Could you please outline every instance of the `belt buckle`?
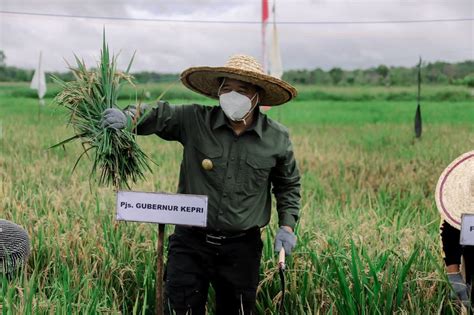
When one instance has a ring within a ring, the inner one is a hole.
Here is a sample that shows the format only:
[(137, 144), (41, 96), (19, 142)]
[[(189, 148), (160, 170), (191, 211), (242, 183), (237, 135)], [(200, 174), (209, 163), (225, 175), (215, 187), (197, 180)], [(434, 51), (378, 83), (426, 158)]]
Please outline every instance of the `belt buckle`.
[(225, 240), (226, 237), (224, 236), (217, 236), (209, 234), (206, 234), (205, 241), (210, 244), (219, 246), (223, 244), (220, 242), (219, 241)]

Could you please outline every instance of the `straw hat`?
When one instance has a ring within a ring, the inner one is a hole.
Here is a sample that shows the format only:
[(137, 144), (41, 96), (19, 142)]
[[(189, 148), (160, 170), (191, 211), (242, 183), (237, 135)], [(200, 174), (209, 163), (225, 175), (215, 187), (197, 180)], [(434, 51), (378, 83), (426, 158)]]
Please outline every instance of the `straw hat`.
[(474, 151), (470, 151), (456, 158), (443, 172), (438, 181), (435, 194), (436, 204), (441, 215), (444, 220), (454, 227), (460, 230), (461, 224), (461, 218), (462, 214), (474, 214)]
[(287, 102), (296, 97), (297, 93), (296, 89), (288, 83), (264, 73), (262, 67), (254, 57), (243, 55), (233, 55), (223, 67), (210, 67), (206, 66), (196, 67), (192, 67), (181, 73), (181, 80), (184, 85), (190, 89), (196, 92), (215, 99), (219, 99), (217, 93), (221, 82), (220, 78), (230, 78), (248, 82), (261, 88), (263, 92), (260, 96), (260, 104), (270, 106), (276, 106)]

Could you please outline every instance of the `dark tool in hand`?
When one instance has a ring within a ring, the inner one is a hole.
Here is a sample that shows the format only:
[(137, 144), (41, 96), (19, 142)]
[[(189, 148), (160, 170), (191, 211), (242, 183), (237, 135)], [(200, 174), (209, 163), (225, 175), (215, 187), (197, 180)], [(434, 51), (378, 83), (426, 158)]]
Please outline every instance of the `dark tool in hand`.
[(285, 314), (285, 306), (284, 302), (285, 294), (285, 277), (284, 272), (286, 267), (285, 262), (285, 251), (283, 247), (282, 247), (279, 253), (279, 261), (278, 263), (279, 273), (281, 285), (282, 296), (280, 306), (280, 312), (281, 314)]

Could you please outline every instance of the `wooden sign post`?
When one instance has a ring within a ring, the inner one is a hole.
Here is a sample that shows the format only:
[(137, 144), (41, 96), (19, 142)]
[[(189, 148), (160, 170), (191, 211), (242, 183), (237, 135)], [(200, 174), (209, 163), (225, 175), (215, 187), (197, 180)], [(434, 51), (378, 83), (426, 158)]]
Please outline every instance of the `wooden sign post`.
[(123, 221), (158, 223), (157, 260), (156, 287), (156, 300), (155, 315), (161, 315), (164, 313), (163, 293), (163, 248), (165, 224), (184, 225), (206, 227), (207, 223), (207, 215), (208, 197), (200, 195), (172, 194), (126, 191), (118, 191), (116, 205), (116, 220)]
[(160, 285), (163, 279), (163, 252), (164, 234), (165, 224), (159, 224), (158, 227), (157, 255), (157, 262), (156, 285), (156, 300), (155, 315), (162, 315), (164, 314), (163, 291), (163, 287), (164, 286)]

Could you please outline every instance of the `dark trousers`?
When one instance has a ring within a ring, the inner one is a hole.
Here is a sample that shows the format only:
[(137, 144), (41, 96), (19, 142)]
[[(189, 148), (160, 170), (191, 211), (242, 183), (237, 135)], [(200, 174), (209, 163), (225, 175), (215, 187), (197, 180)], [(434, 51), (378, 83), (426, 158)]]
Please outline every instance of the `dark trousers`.
[(263, 244), (261, 238), (259, 229), (255, 229), (246, 233), (242, 236), (223, 241), (208, 238), (204, 232), (194, 228), (178, 226), (169, 238), (168, 258), (165, 277), (165, 308), (167, 314), (189, 314), (196, 315), (205, 314), (209, 285), (213, 285), (216, 295), (216, 315), (249, 314), (255, 314), (256, 292), (259, 281), (259, 268)]

